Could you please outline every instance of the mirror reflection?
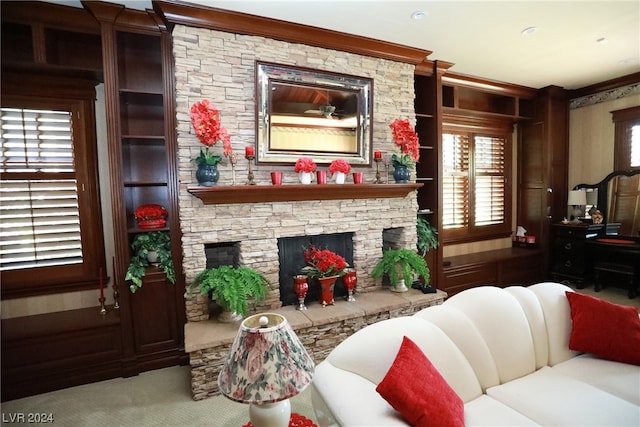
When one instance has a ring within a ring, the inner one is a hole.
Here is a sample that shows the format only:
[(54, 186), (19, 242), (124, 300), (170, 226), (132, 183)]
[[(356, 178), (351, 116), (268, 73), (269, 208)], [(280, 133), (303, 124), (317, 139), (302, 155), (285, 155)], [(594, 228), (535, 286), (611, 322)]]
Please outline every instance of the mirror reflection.
[(370, 164), (371, 133), (369, 129), (371, 117), (371, 97), (372, 81), (369, 79), (272, 64), (257, 63), (258, 123), (258, 162), (294, 162), (301, 156), (312, 157), (317, 163), (328, 163), (337, 158), (343, 158), (353, 164)]
[(602, 214), (604, 224), (616, 224), (616, 230), (617, 234), (629, 236), (640, 236), (640, 170), (634, 171), (615, 171), (611, 173), (600, 182), (593, 184), (579, 184), (574, 189), (585, 189), (587, 193), (587, 209), (592, 210), (598, 209)]

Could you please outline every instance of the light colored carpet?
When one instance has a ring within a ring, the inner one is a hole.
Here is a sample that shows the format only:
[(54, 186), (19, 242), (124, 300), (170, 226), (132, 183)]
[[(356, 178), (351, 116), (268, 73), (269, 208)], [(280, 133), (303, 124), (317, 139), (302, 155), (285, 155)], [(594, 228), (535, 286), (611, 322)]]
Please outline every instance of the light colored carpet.
[[(191, 399), (189, 366), (168, 368), (144, 373), (132, 378), (121, 378), (85, 385), (2, 403), (2, 424), (13, 425), (6, 422), (14, 414), (51, 413), (55, 425), (67, 427), (156, 426), (180, 426), (241, 427), (248, 422), (248, 405), (237, 403), (221, 396), (195, 401)], [(611, 287), (596, 293), (590, 285), (585, 289), (578, 291), (606, 299), (615, 303), (633, 306), (640, 309), (640, 296), (629, 300), (625, 289)], [(292, 411), (314, 420), (310, 389), (308, 387), (303, 393), (291, 399)]]
[[(249, 418), (249, 406), (235, 402), (221, 396), (195, 401), (191, 398), (189, 366), (168, 368), (143, 373), (135, 377), (115, 379), (66, 389), (2, 403), (2, 415), (3, 425), (13, 425), (5, 422), (13, 413), (51, 413), (55, 425), (67, 427), (166, 426), (179, 426), (240, 427), (246, 424)], [(291, 399), (292, 411), (314, 419), (309, 387), (299, 395)]]

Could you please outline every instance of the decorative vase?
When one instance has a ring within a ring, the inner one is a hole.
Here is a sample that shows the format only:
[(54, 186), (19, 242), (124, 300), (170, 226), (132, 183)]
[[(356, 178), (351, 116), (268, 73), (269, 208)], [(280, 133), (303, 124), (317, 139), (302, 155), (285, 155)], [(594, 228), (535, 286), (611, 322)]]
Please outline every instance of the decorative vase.
[(394, 170), (393, 175), (396, 183), (405, 183), (409, 182), (410, 177), (411, 173), (409, 169), (406, 165), (399, 165), (394, 167)]
[(152, 251), (148, 251), (147, 254), (147, 259), (150, 264), (155, 265), (159, 264), (157, 252), (154, 250)]
[(240, 313), (233, 312), (225, 308), (224, 307), (222, 311), (218, 316), (218, 321), (226, 323), (234, 323), (239, 321), (242, 320), (242, 315), (238, 314)]
[(342, 172), (336, 172), (335, 175), (335, 183), (338, 184), (344, 184), (345, 180), (345, 174)]
[(196, 172), (196, 178), (198, 182), (201, 186), (215, 186), (219, 178), (219, 172), (216, 165), (211, 165), (204, 163), (198, 164)]
[(394, 292), (406, 292), (410, 289), (406, 286), (404, 279), (400, 279), (394, 288), (392, 285), (391, 290)]
[(356, 271), (350, 268), (345, 274), (342, 279), (345, 287), (347, 289), (348, 295), (346, 300), (350, 302), (356, 301), (353, 295), (355, 288), (357, 284), (357, 278)]
[(295, 310), (306, 310), (307, 308), (304, 303), (308, 290), (307, 276), (303, 275), (297, 275), (293, 277), (294, 281), (294, 287), (293, 289), (298, 299), (298, 305)]
[(159, 218), (155, 219), (150, 219), (138, 220), (138, 228), (143, 229), (155, 229), (162, 228), (166, 226), (166, 220), (163, 218)]
[(334, 289), (335, 283), (338, 277), (339, 276), (331, 276), (329, 277), (322, 277), (318, 278), (321, 288), (321, 302), (323, 307), (334, 304)]
[(299, 179), (301, 184), (310, 184), (311, 182), (311, 173), (309, 172), (299, 172)]

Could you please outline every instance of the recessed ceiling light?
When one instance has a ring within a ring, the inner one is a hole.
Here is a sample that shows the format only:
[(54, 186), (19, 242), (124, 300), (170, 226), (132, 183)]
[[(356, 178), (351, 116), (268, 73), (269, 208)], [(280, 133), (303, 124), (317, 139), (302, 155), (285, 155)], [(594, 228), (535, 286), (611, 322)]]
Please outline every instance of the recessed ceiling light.
[(602, 37), (596, 40), (598, 44), (604, 44), (608, 43), (608, 39), (604, 38), (606, 37)]
[(426, 12), (422, 11), (416, 11), (411, 14), (411, 18), (415, 20), (422, 20), (426, 18), (427, 14)]
[(521, 31), (521, 34), (525, 36), (534, 34), (538, 30), (537, 27), (533, 26), (531, 27), (525, 28), (525, 29)]

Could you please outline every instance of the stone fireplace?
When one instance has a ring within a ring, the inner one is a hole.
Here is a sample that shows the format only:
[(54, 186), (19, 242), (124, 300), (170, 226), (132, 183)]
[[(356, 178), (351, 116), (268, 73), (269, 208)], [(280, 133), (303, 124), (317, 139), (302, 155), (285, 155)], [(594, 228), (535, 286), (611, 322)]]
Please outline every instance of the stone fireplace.
[[(201, 147), (193, 132), (189, 116), (189, 107), (198, 100), (209, 99), (220, 109), (222, 124), (230, 131), (234, 151), (244, 153), (244, 147), (255, 144), (255, 88), (254, 77), (256, 60), (287, 64), (374, 78), (373, 149), (389, 153), (397, 152), (388, 124), (398, 117), (414, 118), (413, 65), (338, 51), (278, 41), (261, 37), (232, 34), (219, 31), (176, 25), (173, 31), (175, 63), (180, 192), (179, 199), (184, 255), (183, 264), (188, 284), (192, 283), (196, 274), (206, 267), (207, 260), (205, 246), (233, 244), (238, 264), (256, 269), (267, 277), (275, 286), (260, 309), (281, 307), (279, 292), (281, 281), (279, 266), (278, 239), (352, 232), (353, 266), (358, 272), (360, 293), (381, 287), (379, 283), (368, 276), (380, 255), (383, 245), (383, 231), (389, 229), (401, 230), (396, 241), (399, 246), (411, 247), (415, 245), (415, 222), (417, 207), (415, 192), (398, 197), (340, 198), (340, 186), (333, 184), (336, 194), (332, 200), (309, 200), (254, 203), (205, 204), (186, 189), (196, 183), (193, 161)], [(283, 185), (298, 182), (292, 165), (260, 165), (254, 167), (255, 181), (260, 185), (270, 185), (270, 172), (277, 169), (284, 172)], [(197, 296), (187, 300), (187, 316), (189, 322), (207, 319), (207, 298)], [(235, 171), (237, 184), (245, 184), (248, 168), (247, 161), (240, 156)], [(229, 164), (219, 167), (221, 177), (218, 186), (231, 186), (234, 182)], [(356, 168), (364, 173), (364, 181), (371, 183), (375, 180), (375, 167)], [(214, 152), (223, 148), (214, 146)], [(383, 169), (383, 177), (389, 172)]]
[[(298, 183), (292, 164), (259, 164), (254, 167), (255, 186), (245, 186), (249, 163), (240, 154), (235, 169), (236, 187), (230, 165), (219, 166), (221, 176), (214, 196), (198, 191), (193, 160), (201, 146), (193, 132), (189, 115), (189, 106), (202, 99), (208, 99), (220, 110), (222, 123), (230, 132), (234, 152), (244, 153), (244, 147), (254, 145), (256, 140), (254, 72), (256, 60), (284, 64), (373, 78), (372, 152), (397, 153), (389, 125), (396, 117), (414, 119), (413, 65), (400, 62), (254, 36), (234, 34), (176, 24), (173, 30), (180, 191), (179, 210), (182, 235), (183, 263), (187, 286), (191, 285), (195, 276), (212, 262), (206, 257), (219, 256), (235, 264), (253, 268), (266, 276), (274, 286), (256, 311), (276, 310), (285, 316), (318, 364), (336, 344), (360, 328), (385, 318), (406, 315), (443, 301), (444, 293), (425, 295), (415, 290), (401, 296), (382, 290), (381, 280), (370, 278), (370, 273), (380, 257), (384, 246), (415, 247), (417, 206), (415, 185), (398, 192), (396, 184), (375, 185), (376, 166), (356, 166), (353, 170), (363, 172), (365, 185), (355, 185), (349, 179), (345, 185), (309, 185), (309, 190), (287, 197), (287, 185)], [(347, 236), (349, 252), (346, 256), (358, 274), (357, 299), (355, 303), (339, 302), (324, 309), (319, 302), (308, 301), (306, 312), (296, 311), (293, 305), (283, 305), (279, 292), (291, 286), (293, 266), (281, 271), (282, 244), (289, 239), (308, 241), (331, 235)], [(189, 353), (193, 397), (198, 399), (217, 394), (217, 375), (238, 327), (209, 320), (208, 298), (196, 292), (186, 302), (188, 323), (185, 327), (185, 350)], [(270, 171), (284, 171), (283, 185), (277, 188), (270, 185)], [(392, 172), (382, 167), (383, 180)], [(222, 153), (222, 147), (213, 146), (213, 151)]]

